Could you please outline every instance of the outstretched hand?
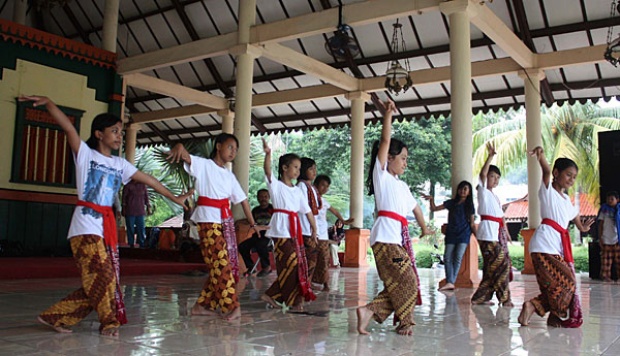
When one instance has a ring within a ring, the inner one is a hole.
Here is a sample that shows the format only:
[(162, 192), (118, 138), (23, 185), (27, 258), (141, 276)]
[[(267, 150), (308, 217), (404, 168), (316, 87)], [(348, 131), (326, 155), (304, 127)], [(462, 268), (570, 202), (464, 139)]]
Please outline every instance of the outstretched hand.
[(528, 152), (530, 156), (536, 156), (536, 157), (539, 161), (542, 156), (543, 156), (544, 152), (543, 148), (541, 146), (537, 146), (532, 150)]
[(173, 200), (175, 203), (183, 207), (185, 211), (186, 210), (189, 210), (188, 206), (185, 203), (185, 202), (188, 198), (192, 197), (194, 193), (194, 189), (190, 189), (190, 191), (186, 193), (175, 197)]
[(394, 102), (392, 100), (388, 99), (384, 102), (380, 102), (381, 105), (384, 110), (385, 113), (391, 112), (389, 113), (395, 113), (396, 111), (396, 106)]
[(488, 142), (486, 146), (487, 150), (489, 156), (493, 156), (497, 154), (494, 144), (493, 144), (490, 142)]
[(44, 106), (52, 100), (47, 97), (43, 96), (27, 95), (23, 95), (25, 96), (20, 96), (17, 101), (24, 102), (29, 101), (33, 102), (33, 107), (42, 106)]
[(421, 194), (422, 198), (428, 201), (434, 200), (434, 197), (430, 195), (422, 194), (422, 196)]
[(267, 155), (271, 153), (271, 149), (267, 143), (265, 139), (266, 138), (262, 138), (263, 148), (263, 152)]
[(189, 159), (189, 154), (185, 148), (181, 143), (178, 143), (169, 151), (165, 159), (171, 163), (178, 163), (182, 161), (187, 161), (188, 157)]
[(581, 223), (582, 227), (583, 228), (579, 230), (582, 232), (588, 232), (595, 221), (595, 218), (585, 218), (587, 219), (582, 219)]
[(421, 238), (425, 236), (432, 235), (434, 234), (434, 231), (427, 228), (428, 227), (423, 227), (422, 230), (420, 237)]

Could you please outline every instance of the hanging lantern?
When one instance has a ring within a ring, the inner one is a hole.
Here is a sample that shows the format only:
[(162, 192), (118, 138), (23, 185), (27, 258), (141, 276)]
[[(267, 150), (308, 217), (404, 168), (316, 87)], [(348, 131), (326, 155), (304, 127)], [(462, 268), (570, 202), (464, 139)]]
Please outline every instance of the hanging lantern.
[[(413, 82), (409, 74), (410, 70), (409, 60), (405, 58), (403, 61), (404, 67), (399, 60), (394, 60), (390, 62), (386, 73), (385, 86), (387, 90), (397, 96), (402, 92), (406, 91), (412, 86)], [(397, 23), (393, 24), (394, 29), (392, 37), (391, 46), (392, 54), (397, 55), (406, 51), (406, 47), (402, 31), (402, 23), (401, 25), (397, 19)]]

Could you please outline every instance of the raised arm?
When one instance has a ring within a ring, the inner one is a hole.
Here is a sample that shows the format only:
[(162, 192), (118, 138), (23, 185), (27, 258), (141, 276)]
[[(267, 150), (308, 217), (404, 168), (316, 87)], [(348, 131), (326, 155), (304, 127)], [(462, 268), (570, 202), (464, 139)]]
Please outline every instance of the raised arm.
[(165, 197), (171, 200), (177, 204), (182, 206), (186, 211), (188, 208), (184, 203), (187, 198), (193, 195), (194, 191), (193, 189), (186, 193), (178, 196), (176, 196), (165, 187), (156, 179), (150, 175), (147, 174), (140, 171), (137, 171), (131, 178), (136, 181), (147, 185), (153, 188), (156, 192)]
[(496, 151), (494, 145), (490, 142), (488, 142), (486, 146), (487, 148), (488, 156), (480, 172), (479, 177), (483, 184), (486, 185), (486, 180), (488, 173), (490, 165), (494, 155), (496, 155)]
[(56, 105), (51, 99), (43, 96), (21, 96), (17, 99), (22, 102), (29, 101), (33, 102), (33, 107), (44, 106), (57, 123), (63, 130), (67, 137), (68, 143), (72, 151), (78, 153), (81, 142), (81, 139), (76, 129), (69, 119)]
[(538, 146), (529, 152), (530, 156), (535, 156), (540, 164), (542, 171), (542, 177), (544, 185), (547, 187), (549, 186), (551, 174), (551, 168), (545, 157), (544, 152), (542, 147)]
[(442, 204), (438, 206), (436, 206), (434, 201), (434, 197), (429, 195), (422, 195), (422, 196), (425, 200), (429, 201), (431, 211), (436, 212), (434, 211), (439, 211), (445, 209), (444, 205)]
[(174, 163), (178, 163), (182, 161), (187, 163), (191, 165), (191, 156), (182, 143), (177, 143), (168, 153), (167, 157), (166, 158), (169, 162)]
[(271, 174), (272, 176), (271, 167), (271, 149), (264, 138), (262, 138), (263, 146), (263, 150), (265, 154), (264, 163), (264, 172), (269, 182), (270, 184), (271, 182)]
[(392, 119), (392, 115), (396, 108), (394, 102), (389, 100), (382, 104), (384, 105), (385, 112), (382, 123), (382, 129), (379, 148), (378, 152), (377, 157), (381, 166), (384, 167), (388, 159), (389, 146), (391, 138)]

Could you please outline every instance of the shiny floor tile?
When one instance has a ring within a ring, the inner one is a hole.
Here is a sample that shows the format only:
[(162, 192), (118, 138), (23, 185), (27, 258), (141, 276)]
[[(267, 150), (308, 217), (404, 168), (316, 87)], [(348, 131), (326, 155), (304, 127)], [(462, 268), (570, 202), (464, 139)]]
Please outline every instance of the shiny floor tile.
[(371, 321), (368, 329), (372, 335), (362, 336), (356, 332), (356, 308), (368, 301), (381, 290), (382, 285), (375, 268), (330, 270), (331, 292), (317, 292), (317, 300), (307, 305), (305, 314), (284, 313), (280, 310), (267, 309), (260, 297), (275, 278), (275, 272), (264, 278), (252, 278), (239, 283), (243, 317), (230, 323), (216, 318), (190, 316), (188, 312), (196, 300), (205, 277), (174, 275), (127, 277), (122, 280), (129, 323), (121, 328), (119, 337), (101, 337), (98, 333), (98, 322), (94, 313), (75, 327), (73, 334), (58, 334), (35, 322), (37, 314), (79, 286), (78, 279), (0, 281), (0, 355), (367, 355), (371, 356), (400, 355), (620, 355), (620, 285), (593, 281), (583, 274), (579, 276), (579, 290), (582, 300), (585, 322), (581, 329), (562, 329), (547, 327), (544, 319), (534, 315), (529, 327), (521, 327), (517, 321), (521, 303), (539, 293), (534, 275), (516, 275), (510, 289), (516, 308), (493, 306), (471, 306), (469, 302), (474, 289), (460, 289), (450, 293), (437, 292), (436, 287), (443, 274), (441, 270), (420, 269), (423, 306), (416, 307), (414, 335), (406, 337), (395, 334), (392, 317), (382, 324)]

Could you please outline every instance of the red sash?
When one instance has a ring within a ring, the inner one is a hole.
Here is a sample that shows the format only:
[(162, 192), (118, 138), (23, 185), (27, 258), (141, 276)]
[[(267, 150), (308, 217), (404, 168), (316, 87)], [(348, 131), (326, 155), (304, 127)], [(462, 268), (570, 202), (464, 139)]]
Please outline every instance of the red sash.
[(280, 213), (287, 214), (289, 219), (289, 232), (294, 243), (297, 256), (298, 276), (302, 295), (306, 301), (311, 301), (316, 299), (311, 287), (310, 281), (308, 281), (308, 271), (307, 260), (305, 255), (305, 251), (301, 225), (297, 212), (281, 209), (273, 209), (273, 213)]
[(228, 198), (220, 199), (214, 199), (204, 196), (199, 196), (197, 203), (198, 206), (207, 206), (220, 209), (221, 211), (221, 218), (224, 219), (231, 217), (232, 213), (230, 207), (230, 202)]
[(504, 222), (502, 218), (500, 217), (496, 217), (488, 215), (481, 215), (481, 221), (487, 220), (492, 221), (499, 223), (499, 226), (498, 233), (501, 234), (501, 230), (504, 226)]
[(547, 225), (551, 227), (555, 230), (560, 233), (562, 240), (562, 244), (564, 255), (564, 260), (572, 264), (574, 261), (572, 253), (572, 249), (570, 237), (568, 230), (563, 228), (556, 222), (548, 218), (544, 218), (541, 223)]
[(105, 245), (115, 247), (118, 245), (118, 241), (117, 228), (114, 213), (112, 207), (98, 205), (91, 202), (84, 201), (78, 200), (76, 205), (89, 208), (103, 215), (103, 234)]
[(401, 229), (402, 245), (405, 249), (410, 258), (413, 270), (417, 278), (417, 282), (418, 292), (417, 296), (416, 305), (421, 305), (422, 303), (420, 285), (420, 280), (415, 263), (415, 254), (412, 247), (411, 240), (409, 235), (408, 226), (408, 222), (406, 217), (400, 215), (394, 212), (382, 210), (378, 212), (378, 216), (382, 216), (388, 218), (401, 222)]

